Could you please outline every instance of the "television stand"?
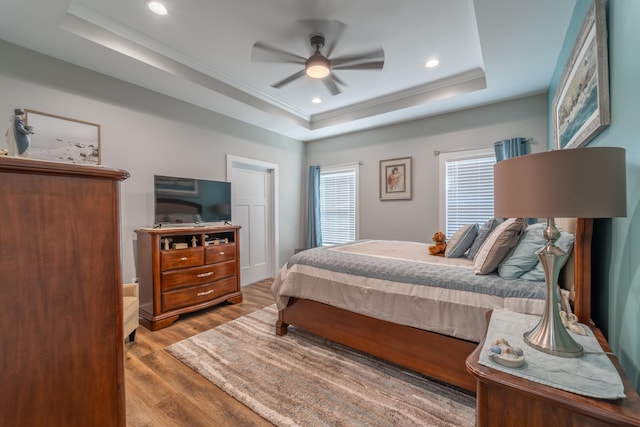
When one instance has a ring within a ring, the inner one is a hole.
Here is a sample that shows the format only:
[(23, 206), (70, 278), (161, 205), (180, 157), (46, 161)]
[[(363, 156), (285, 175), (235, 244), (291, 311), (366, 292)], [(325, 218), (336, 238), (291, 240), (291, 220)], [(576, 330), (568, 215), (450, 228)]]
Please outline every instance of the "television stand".
[(154, 331), (170, 326), (183, 314), (210, 307), (224, 302), (235, 303), (242, 302), (242, 294), (240, 290), (240, 267), (239, 226), (200, 226), (165, 228), (144, 228), (136, 230), (137, 238), (138, 268), (140, 299), (140, 323), (148, 329)]

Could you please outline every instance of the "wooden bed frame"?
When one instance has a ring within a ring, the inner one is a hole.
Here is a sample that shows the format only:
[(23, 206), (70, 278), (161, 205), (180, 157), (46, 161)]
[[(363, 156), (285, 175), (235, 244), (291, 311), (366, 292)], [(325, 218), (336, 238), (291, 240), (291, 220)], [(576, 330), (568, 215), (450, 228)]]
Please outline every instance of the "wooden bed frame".
[[(465, 361), (478, 345), (477, 343), (373, 318), (310, 300), (290, 298), (288, 306), (279, 312), (279, 316), (276, 326), (276, 334), (285, 335), (290, 324), (301, 329), (391, 362), (438, 380), (475, 392), (476, 388), (476, 379), (467, 372)], [(593, 219), (577, 219), (574, 248), (575, 293), (574, 312), (581, 323), (591, 324), (591, 247)]]

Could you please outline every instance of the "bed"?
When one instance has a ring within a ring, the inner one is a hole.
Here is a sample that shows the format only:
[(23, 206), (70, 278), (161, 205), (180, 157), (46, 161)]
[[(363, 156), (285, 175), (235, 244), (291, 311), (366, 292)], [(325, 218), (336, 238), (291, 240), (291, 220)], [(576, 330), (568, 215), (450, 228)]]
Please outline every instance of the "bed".
[[(501, 288), (495, 274), (474, 277), (473, 269), (465, 259), (446, 259), (425, 255), (426, 248), (410, 242), (408, 254), (398, 242), (360, 241), (328, 250), (314, 249), (297, 254), (279, 271), (272, 288), (279, 312), (276, 328), (277, 335), (284, 335), (290, 325), (381, 358), (425, 375), (474, 392), (476, 381), (466, 370), (465, 361), (481, 339), (486, 325), (486, 313), (495, 307), (536, 314), (542, 313), (544, 301), (544, 284), (519, 280), (510, 281), (511, 289)], [(588, 219), (556, 220), (559, 227), (574, 235), (573, 250), (561, 274), (561, 286), (571, 291), (571, 308), (581, 322), (589, 324), (591, 320), (590, 283), (592, 220)], [(475, 293), (469, 290), (483, 286), (484, 280), (499, 288)], [(329, 253), (329, 267), (323, 264), (321, 251)], [(383, 265), (387, 266), (380, 270), (371, 268), (371, 262)], [(466, 277), (470, 282), (458, 283), (458, 277)], [(435, 280), (435, 286), (423, 286)], [(370, 270), (379, 271), (371, 276)], [(412, 284), (416, 280), (423, 283)]]

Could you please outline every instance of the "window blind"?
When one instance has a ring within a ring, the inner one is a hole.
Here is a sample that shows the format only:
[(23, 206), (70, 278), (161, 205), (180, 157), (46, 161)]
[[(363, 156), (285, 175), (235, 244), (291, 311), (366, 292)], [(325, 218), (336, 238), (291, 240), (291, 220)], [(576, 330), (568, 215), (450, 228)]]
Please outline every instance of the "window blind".
[(461, 226), (472, 223), (482, 223), (493, 217), (494, 190), (493, 167), (496, 162), (495, 155), (491, 154), (485, 154), (480, 156), (461, 158), (453, 158), (446, 161), (446, 235), (449, 239)]
[(322, 242), (323, 246), (333, 245), (355, 240), (357, 227), (356, 219), (357, 215), (357, 167), (350, 167), (345, 169), (335, 170), (331, 168), (321, 168), (320, 179), (320, 201), (322, 236)]

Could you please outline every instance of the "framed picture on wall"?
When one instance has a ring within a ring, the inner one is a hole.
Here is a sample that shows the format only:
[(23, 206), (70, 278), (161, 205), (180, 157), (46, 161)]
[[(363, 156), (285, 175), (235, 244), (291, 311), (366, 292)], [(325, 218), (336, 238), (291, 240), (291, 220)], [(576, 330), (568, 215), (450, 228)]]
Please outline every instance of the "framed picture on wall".
[(605, 0), (592, 0), (592, 2), (565, 68), (554, 97), (552, 109), (555, 149), (577, 148), (586, 145), (600, 132), (610, 124), (610, 110), (607, 38)]
[(25, 109), (25, 123), (33, 128), (33, 133), (30, 137), (31, 143), (31, 157), (35, 159), (81, 164), (97, 165), (101, 164), (100, 145), (100, 125), (84, 121), (37, 111)]
[(380, 200), (403, 200), (412, 199), (412, 157), (399, 158), (380, 161)]

